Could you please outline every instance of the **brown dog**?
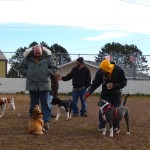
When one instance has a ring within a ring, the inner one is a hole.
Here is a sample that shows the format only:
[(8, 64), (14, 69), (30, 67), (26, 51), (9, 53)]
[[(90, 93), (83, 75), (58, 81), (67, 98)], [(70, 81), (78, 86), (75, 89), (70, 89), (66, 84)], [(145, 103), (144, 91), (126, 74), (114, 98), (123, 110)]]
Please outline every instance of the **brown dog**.
[(4, 116), (2, 115), (4, 115), (6, 110), (9, 105), (11, 109), (12, 108), (14, 114), (15, 112), (15, 105), (14, 98), (10, 97), (2, 97), (4, 98), (0, 98), (0, 105), (1, 109), (0, 114), (0, 118)]
[(41, 111), (39, 107), (39, 105), (35, 105), (35, 107), (32, 113), (32, 117), (29, 121), (28, 126), (28, 133), (31, 134), (35, 134), (39, 135), (40, 134), (44, 134), (43, 131), (45, 131), (44, 126), (43, 116)]

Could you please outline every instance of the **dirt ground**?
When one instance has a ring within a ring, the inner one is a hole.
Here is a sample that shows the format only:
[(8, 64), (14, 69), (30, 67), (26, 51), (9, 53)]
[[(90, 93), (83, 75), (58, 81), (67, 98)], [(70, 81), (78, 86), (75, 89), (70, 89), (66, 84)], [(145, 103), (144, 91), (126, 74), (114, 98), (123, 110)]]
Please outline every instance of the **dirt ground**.
[[(28, 116), (29, 102), (29, 95), (6, 95), (14, 97), (16, 106), (15, 114), (12, 114), (12, 110), (8, 108), (6, 112), (2, 118), (0, 118), (0, 150), (149, 150), (150, 148), (150, 97), (146, 96), (130, 96), (128, 97), (126, 106), (129, 108), (130, 118), (130, 126), (131, 134), (129, 135), (126, 134), (126, 125), (124, 120), (121, 121), (121, 131), (119, 134), (115, 134), (113, 138), (110, 138), (108, 133), (104, 136), (99, 132), (97, 131), (98, 125), (98, 108), (97, 103), (100, 97), (96, 96), (91, 96), (88, 100), (88, 117), (74, 117), (69, 121), (65, 121), (65, 117), (66, 113), (62, 110), (60, 119), (55, 123), (54, 118), (51, 119), (50, 124), (50, 129), (45, 132), (44, 135), (29, 135), (27, 132), (27, 126), (29, 118)], [(64, 100), (70, 98), (70, 96), (64, 96), (60, 95), (59, 97)], [(56, 114), (56, 107), (54, 107), (53, 114)], [(0, 98), (6, 96), (1, 94), (0, 94)]]

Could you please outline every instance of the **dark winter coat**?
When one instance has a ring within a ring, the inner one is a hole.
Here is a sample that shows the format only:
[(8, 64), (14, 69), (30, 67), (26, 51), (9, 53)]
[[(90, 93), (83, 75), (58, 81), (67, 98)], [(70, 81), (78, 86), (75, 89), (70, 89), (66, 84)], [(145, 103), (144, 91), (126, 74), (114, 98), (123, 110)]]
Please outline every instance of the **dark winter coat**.
[[(88, 92), (90, 92), (92, 94), (96, 88), (97, 89), (100, 85), (102, 85), (101, 98), (102, 99), (106, 100), (110, 102), (114, 103), (114, 101), (121, 101), (121, 97), (122, 89), (123, 88), (127, 85), (127, 80), (123, 69), (120, 67), (116, 65), (115, 64), (114, 69), (111, 76), (108, 76), (108, 74), (102, 72), (101, 69), (98, 69), (95, 76), (94, 80), (92, 81), (92, 85), (89, 87)], [(107, 89), (107, 88), (106, 84), (108, 83), (113, 83), (113, 89)]]
[(88, 88), (90, 86), (91, 80), (91, 74), (89, 69), (85, 66), (81, 68), (78, 68), (76, 65), (71, 71), (70, 73), (63, 77), (62, 78), (63, 81), (67, 81), (71, 79), (72, 79), (72, 82), (73, 88), (77, 88), (75, 89), (86, 87), (84, 88)]
[(51, 51), (47, 50), (43, 50), (42, 55), (37, 64), (34, 58), (33, 50), (31, 48), (30, 50), (26, 50), (24, 54), (25, 59), (23, 60), (22, 67), (22, 73), (27, 76), (26, 85), (26, 90), (33, 91), (50, 91), (51, 89), (51, 84), (50, 75), (55, 73), (56, 65), (51, 54)]

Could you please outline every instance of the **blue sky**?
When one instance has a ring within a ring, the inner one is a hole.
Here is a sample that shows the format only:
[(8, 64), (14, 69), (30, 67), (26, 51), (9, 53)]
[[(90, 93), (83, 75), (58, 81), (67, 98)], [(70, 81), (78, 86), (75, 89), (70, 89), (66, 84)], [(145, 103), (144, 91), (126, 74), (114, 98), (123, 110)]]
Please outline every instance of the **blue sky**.
[(149, 55), (150, 43), (150, 0), (82, 0), (16, 0), (0, 0), (0, 48), (5, 54), (8, 59), (13, 53), (8, 54), (4, 52), (15, 52), (18, 48), (22, 47), (29, 46), (33, 41), (40, 42), (44, 41), (50, 46), (56, 43), (64, 47), (71, 54), (98, 54), (102, 47), (107, 43), (117, 42), (123, 44), (133, 44), (137, 46), (143, 53), (143, 55)]

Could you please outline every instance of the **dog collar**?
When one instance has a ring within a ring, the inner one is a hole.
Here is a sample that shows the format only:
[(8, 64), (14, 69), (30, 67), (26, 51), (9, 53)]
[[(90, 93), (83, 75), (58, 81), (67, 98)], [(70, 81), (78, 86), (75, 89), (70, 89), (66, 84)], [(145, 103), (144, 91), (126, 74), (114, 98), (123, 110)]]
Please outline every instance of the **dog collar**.
[(103, 111), (103, 116), (111, 107), (109, 104)]

